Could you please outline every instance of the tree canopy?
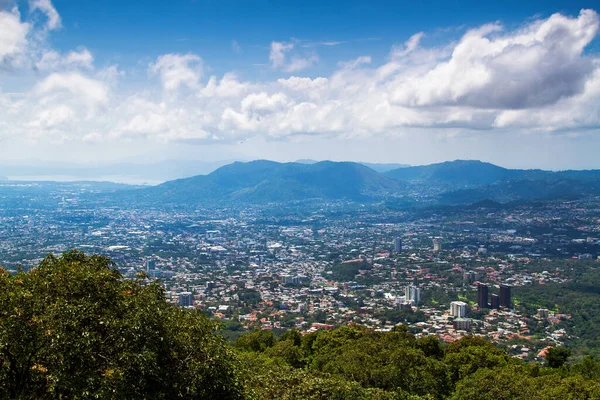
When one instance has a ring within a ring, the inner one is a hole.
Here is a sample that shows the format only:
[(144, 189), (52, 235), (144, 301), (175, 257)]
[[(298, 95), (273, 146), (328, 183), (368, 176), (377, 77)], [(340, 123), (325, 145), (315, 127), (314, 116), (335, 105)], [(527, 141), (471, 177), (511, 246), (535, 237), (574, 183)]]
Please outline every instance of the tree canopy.
[(107, 258), (71, 251), (59, 257), (47, 256), (36, 269), (12, 275), (0, 268), (0, 398), (21, 399), (288, 399), (315, 400), (324, 399), (437, 400), (522, 399), (547, 400), (561, 398), (575, 399), (600, 399), (600, 363), (590, 355), (575, 364), (567, 348), (548, 349), (546, 363), (527, 363), (508, 356), (506, 352), (481, 337), (469, 336), (450, 344), (441, 343), (435, 336), (416, 337), (400, 324), (387, 333), (356, 325), (304, 334), (294, 328), (278, 336), (269, 331), (257, 330), (240, 335), (231, 347), (220, 333), (220, 325), (197, 311), (179, 308), (167, 302), (162, 286), (141, 275), (136, 279), (124, 279)]
[(73, 250), (59, 257), (47, 256), (36, 269), (11, 275), (1, 269), (0, 279), (0, 389), (7, 397), (27, 399), (50, 398), (187, 399), (212, 397), (236, 399), (242, 397), (242, 387), (236, 371), (236, 359), (232, 350), (217, 332), (218, 326), (199, 313), (180, 309), (167, 303), (161, 286), (155, 283), (143, 284), (142, 280), (124, 280), (112, 266), (109, 259), (98, 256), (89, 256)]

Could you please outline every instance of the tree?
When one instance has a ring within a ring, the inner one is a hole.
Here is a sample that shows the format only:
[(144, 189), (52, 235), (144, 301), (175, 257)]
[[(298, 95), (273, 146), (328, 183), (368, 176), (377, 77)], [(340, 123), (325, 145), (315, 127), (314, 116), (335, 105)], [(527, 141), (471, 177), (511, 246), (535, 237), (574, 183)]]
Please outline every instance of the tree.
[(563, 366), (571, 355), (571, 351), (563, 347), (555, 347), (548, 350), (546, 357), (546, 361), (547, 365), (551, 368), (559, 368)]
[(264, 331), (259, 329), (255, 329), (254, 331), (242, 335), (236, 339), (235, 343), (235, 347), (242, 350), (258, 352), (262, 352), (269, 348), (274, 346), (276, 341), (274, 336), (272, 332), (268, 331)]
[(444, 358), (445, 364), (449, 367), (452, 377), (455, 382), (464, 378), (482, 368), (489, 368), (502, 367), (508, 363), (508, 356), (504, 351), (495, 347), (483, 338), (475, 336), (468, 336), (450, 344), (446, 350), (446, 354)]
[(302, 342), (302, 336), (299, 330), (295, 329), (290, 329), (285, 332), (279, 337), (279, 341), (284, 341), (291, 340), (295, 346), (301, 346)]
[(187, 399), (209, 397), (229, 399), (241, 398), (243, 391), (242, 383), (237, 377), (237, 362), (235, 356), (222, 337), (216, 334), (218, 326), (199, 313), (180, 309), (166, 302), (163, 290), (159, 285), (152, 283), (145, 285), (142, 280), (124, 280), (108, 258), (97, 256), (88, 257), (81, 252), (71, 251), (59, 257), (47, 256), (36, 269), (14, 275), (0, 269), (0, 391), (10, 398), (70, 398)]
[(433, 357), (437, 359), (442, 359), (444, 355), (444, 350), (439, 340), (436, 336), (423, 336), (416, 341), (416, 347), (420, 349), (428, 357)]

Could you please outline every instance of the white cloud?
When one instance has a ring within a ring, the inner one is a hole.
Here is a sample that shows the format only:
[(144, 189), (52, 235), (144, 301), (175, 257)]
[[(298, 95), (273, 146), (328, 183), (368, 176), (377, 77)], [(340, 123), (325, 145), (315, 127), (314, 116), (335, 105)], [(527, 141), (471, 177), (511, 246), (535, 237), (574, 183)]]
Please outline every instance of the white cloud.
[[(335, 71), (324, 77), (302, 76), (297, 72), (318, 62), (316, 55), (299, 53), (294, 43), (272, 42), (270, 49), (270, 66), (279, 71), (296, 72), (284, 78), (249, 81), (231, 72), (203, 78), (204, 60), (196, 54), (163, 54), (148, 66), (149, 75), (158, 77), (164, 91), (156, 91), (149, 85), (139, 85), (140, 74), (129, 68), (126, 75), (116, 66), (95, 70), (93, 55), (85, 48), (61, 53), (46, 46), (28, 47), (27, 38), (37, 25), (21, 21), (17, 10), (0, 13), (0, 20), (11, 24), (13, 36), (0, 36), (0, 60), (12, 60), (27, 55), (39, 69), (29, 77), (36, 81), (19, 96), (0, 93), (0, 136), (9, 134), (34, 140), (50, 137), (60, 140), (106, 141), (211, 142), (225, 143), (244, 138), (261, 136), (278, 139), (308, 135), (348, 138), (385, 137), (436, 130), (450, 132), (511, 129), (516, 132), (600, 130), (600, 57), (586, 51), (600, 24), (595, 11), (583, 10), (576, 18), (556, 14), (547, 19), (532, 21), (515, 30), (506, 31), (497, 23), (483, 25), (467, 32), (455, 42), (428, 47), (422, 43), (423, 33), (418, 33), (399, 46), (394, 46), (384, 63), (366, 56), (340, 63)], [(127, 87), (129, 78), (137, 82)], [(6, 75), (0, 75), (0, 79), (11, 79)]]
[(53, 30), (57, 29), (61, 27), (61, 19), (59, 14), (55, 8), (50, 0), (30, 0), (30, 11), (40, 11), (45, 15), (47, 19), (46, 26), (49, 30)]
[(406, 41), (404, 45), (399, 47), (395, 46), (392, 50), (392, 57), (395, 58), (399, 57), (403, 57), (413, 52), (417, 49), (424, 34), (422, 31), (413, 35)]
[(17, 65), (26, 50), (27, 44), (27, 36), (31, 27), (30, 23), (21, 22), (20, 13), (16, 7), (9, 11), (0, 11), (0, 68), (5, 67), (9, 67)]
[(296, 72), (311, 67), (317, 63), (320, 59), (315, 54), (311, 54), (303, 56), (293, 55), (289, 61), (288, 58), (288, 54), (294, 49), (295, 45), (292, 43), (286, 43), (273, 41), (271, 44), (269, 57), (271, 66), (276, 69), (280, 69), (287, 72)]
[(53, 128), (73, 121), (76, 117), (75, 111), (67, 105), (57, 105), (41, 110), (32, 121), (28, 123), (28, 126), (34, 128)]
[(322, 46), (331, 47), (340, 45), (346, 43), (345, 41), (320, 41), (318, 42), (314, 42), (304, 43), (303, 42), (302, 47), (308, 48)]
[(84, 48), (78, 51), (70, 51), (66, 56), (66, 63), (70, 65), (77, 65), (81, 66), (85, 68), (93, 68), (93, 55), (86, 49)]
[(251, 84), (240, 82), (235, 74), (231, 73), (226, 73), (220, 81), (214, 76), (211, 77), (205, 88), (200, 91), (200, 96), (209, 97), (236, 97), (241, 95), (251, 87)]
[(572, 96), (580, 92), (593, 67), (590, 58), (583, 56), (583, 50), (597, 34), (599, 22), (597, 14), (591, 10), (583, 10), (577, 19), (556, 14), (544, 21), (537, 21), (517, 32), (500, 35), (498, 24), (489, 25), (467, 32), (455, 47), (449, 60), (445, 61), (426, 71), (415, 74), (408, 74), (397, 77), (392, 98), (397, 105), (412, 106), (459, 105), (480, 108), (524, 108), (541, 106), (554, 103), (564, 97)]
[(323, 89), (327, 86), (328, 82), (328, 78), (319, 77), (314, 79), (293, 76), (286, 79), (278, 79), (277, 83), (286, 88), (296, 91), (302, 91)]
[(40, 60), (36, 63), (36, 67), (40, 70), (55, 70), (63, 68), (78, 68), (93, 69), (93, 55), (85, 47), (77, 51), (71, 51), (64, 55), (62, 55), (56, 51), (52, 50), (48, 50), (44, 51)]
[(320, 59), (315, 55), (311, 55), (307, 57), (301, 57), (293, 56), (289, 64), (283, 69), (287, 72), (294, 72), (309, 68), (316, 64)]
[(66, 94), (73, 96), (90, 107), (93, 107), (107, 104), (109, 100), (109, 91), (105, 84), (76, 72), (70, 73), (53, 73), (40, 82), (34, 87), (33, 92), (45, 101), (51, 98), (55, 98)]
[(187, 54), (168, 54), (160, 56), (155, 63), (151, 64), (149, 68), (150, 72), (154, 74), (159, 74), (163, 85), (164, 89), (168, 91), (173, 91), (178, 89), (182, 86), (186, 86), (193, 89), (198, 87), (199, 80), (202, 74), (202, 60), (199, 56), (189, 53)]
[(273, 41), (271, 44), (269, 57), (271, 64), (273, 68), (281, 69), (285, 66), (286, 58), (286, 53), (293, 49), (294, 45), (290, 43), (286, 43)]
[(339, 62), (338, 65), (339, 66), (343, 68), (352, 69), (363, 65), (370, 64), (371, 64), (372, 60), (370, 56), (361, 56), (351, 61), (343, 62)]

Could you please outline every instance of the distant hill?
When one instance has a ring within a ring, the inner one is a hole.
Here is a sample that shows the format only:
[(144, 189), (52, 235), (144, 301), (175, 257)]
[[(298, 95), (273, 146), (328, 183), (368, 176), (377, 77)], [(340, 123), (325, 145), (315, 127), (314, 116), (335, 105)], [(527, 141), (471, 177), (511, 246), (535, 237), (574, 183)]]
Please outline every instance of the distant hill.
[(520, 175), (523, 170), (511, 170), (485, 162), (470, 160), (457, 160), (452, 161), (422, 166), (417, 166), (394, 169), (385, 173), (387, 177), (400, 181), (432, 184), (437, 183), (451, 185), (481, 185), (490, 184), (498, 181), (510, 179)]
[(157, 186), (131, 191), (121, 191), (114, 196), (116, 200), (155, 205), (215, 205), (283, 203), (287, 202), (319, 199), (324, 201), (345, 200), (364, 203), (383, 200), (392, 207), (409, 207), (433, 205), (476, 205), (497, 207), (499, 203), (519, 201), (547, 201), (576, 199), (588, 196), (600, 196), (600, 170), (576, 171), (553, 171), (508, 169), (484, 162), (460, 160), (424, 166), (398, 168), (384, 173), (380, 173), (360, 163), (331, 161), (282, 163), (261, 160), (249, 162), (236, 162), (222, 167), (209, 174), (166, 182)]
[(394, 170), (399, 169), (410, 167), (411, 166), (407, 164), (387, 163), (373, 163), (361, 162), (361, 164), (366, 166), (378, 172), (383, 173)]
[[(407, 164), (389, 163), (379, 163), (359, 162), (356, 163), (361, 164), (370, 168), (377, 172), (384, 173), (395, 169), (402, 168), (411, 167)], [(296, 161), (296, 163), (307, 164), (314, 164), (320, 162), (315, 160), (309, 159), (302, 159)]]
[(281, 202), (312, 199), (366, 201), (395, 195), (402, 192), (403, 184), (387, 177), (361, 164), (349, 162), (337, 162), (325, 161), (312, 164), (290, 163), (279, 163), (271, 161), (260, 160), (246, 163), (236, 162), (220, 168), (210, 174), (172, 181), (153, 187), (134, 192), (137, 198), (173, 203), (195, 203), (236, 202), (261, 204), (275, 202)]
[(548, 201), (559, 200), (574, 200), (588, 195), (600, 196), (600, 178), (593, 180), (589, 178), (582, 180), (565, 178), (562, 173), (558, 172), (546, 177), (515, 179), (472, 188), (445, 192), (440, 197), (440, 201), (444, 203), (457, 204), (477, 202), (487, 200), (492, 200), (503, 203), (522, 200), (544, 200)]

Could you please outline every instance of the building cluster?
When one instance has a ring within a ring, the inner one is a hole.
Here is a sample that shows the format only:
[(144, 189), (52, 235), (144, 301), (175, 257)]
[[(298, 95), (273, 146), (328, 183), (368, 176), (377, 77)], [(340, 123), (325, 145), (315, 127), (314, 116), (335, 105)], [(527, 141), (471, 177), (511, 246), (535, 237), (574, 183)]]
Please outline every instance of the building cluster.
[[(242, 329), (283, 329), (295, 327), (305, 332), (353, 323), (388, 331), (399, 323), (405, 324), (418, 335), (434, 335), (449, 341), (471, 334), (480, 334), (499, 342), (527, 340), (528, 346), (515, 348), (516, 356), (533, 356), (537, 347), (568, 340), (570, 332), (564, 327), (570, 316), (541, 309), (531, 316), (516, 301), (518, 292), (540, 284), (563, 283), (569, 279), (565, 270), (548, 267), (548, 260), (559, 259), (577, 263), (594, 263), (600, 253), (600, 209), (575, 203), (567, 203), (494, 209), (474, 208), (448, 215), (442, 211), (413, 214), (388, 208), (360, 207), (342, 202), (307, 205), (305, 211), (283, 213), (275, 206), (178, 210), (119, 208), (88, 200), (85, 188), (73, 187), (52, 195), (52, 205), (42, 207), (33, 194), (16, 207), (0, 209), (0, 264), (11, 270), (34, 267), (48, 253), (58, 253), (74, 248), (111, 257), (125, 278), (137, 278), (142, 272), (148, 281), (160, 280), (169, 301), (183, 307), (196, 308)], [(531, 336), (532, 320), (543, 327), (543, 333)]]

